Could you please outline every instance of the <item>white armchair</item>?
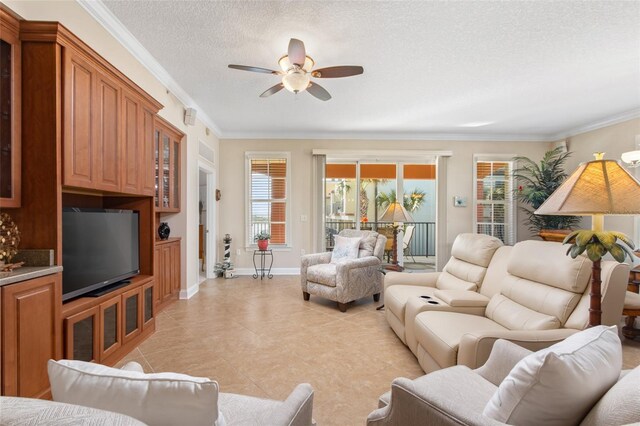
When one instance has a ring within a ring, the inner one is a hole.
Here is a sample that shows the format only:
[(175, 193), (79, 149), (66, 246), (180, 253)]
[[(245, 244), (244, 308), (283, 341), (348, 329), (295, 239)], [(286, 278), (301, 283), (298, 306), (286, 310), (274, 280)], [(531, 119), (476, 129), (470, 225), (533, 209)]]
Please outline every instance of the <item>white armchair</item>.
[(361, 237), (358, 258), (337, 263), (331, 263), (332, 253), (330, 252), (301, 256), (301, 283), (304, 300), (309, 300), (312, 294), (336, 301), (341, 312), (346, 312), (348, 302), (373, 295), (374, 301), (378, 301), (383, 287), (383, 276), (379, 269), (381, 265), (386, 241), (386, 237), (375, 232), (371, 231), (343, 230), (338, 235), (345, 237)]

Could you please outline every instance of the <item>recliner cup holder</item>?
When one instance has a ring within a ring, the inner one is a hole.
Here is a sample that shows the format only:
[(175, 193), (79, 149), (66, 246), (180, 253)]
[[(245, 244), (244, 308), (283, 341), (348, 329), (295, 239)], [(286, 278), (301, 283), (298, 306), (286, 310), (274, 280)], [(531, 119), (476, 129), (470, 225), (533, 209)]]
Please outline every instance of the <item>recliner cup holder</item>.
[(431, 297), (427, 295), (423, 295), (419, 297), (426, 299), (431, 299)]
[(436, 301), (431, 300), (427, 301), (427, 303), (435, 305), (440, 304)]

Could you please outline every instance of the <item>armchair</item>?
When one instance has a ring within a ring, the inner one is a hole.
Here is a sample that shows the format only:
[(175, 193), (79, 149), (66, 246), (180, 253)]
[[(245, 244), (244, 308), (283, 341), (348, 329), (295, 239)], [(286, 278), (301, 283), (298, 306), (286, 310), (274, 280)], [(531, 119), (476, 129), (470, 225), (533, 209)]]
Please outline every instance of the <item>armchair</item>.
[(383, 288), (383, 277), (379, 270), (382, 260), (387, 238), (373, 231), (344, 230), (338, 234), (346, 238), (361, 237), (358, 258), (347, 260), (337, 263), (331, 263), (332, 253), (330, 252), (306, 255), (301, 257), (301, 284), (304, 300), (309, 300), (311, 294), (323, 297), (336, 302), (341, 312), (346, 312), (348, 303), (367, 296), (373, 296), (374, 301), (378, 301)]

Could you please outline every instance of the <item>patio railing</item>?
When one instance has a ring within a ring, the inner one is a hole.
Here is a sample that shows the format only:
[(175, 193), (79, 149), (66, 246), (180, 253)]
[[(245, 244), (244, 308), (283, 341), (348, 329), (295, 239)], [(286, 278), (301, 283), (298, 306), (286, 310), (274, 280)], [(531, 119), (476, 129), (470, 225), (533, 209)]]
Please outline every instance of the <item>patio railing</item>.
[[(406, 222), (405, 227), (411, 224), (415, 226), (413, 237), (410, 243), (411, 253), (414, 256), (435, 256), (435, 222)], [(334, 245), (334, 241), (333, 236), (337, 234), (344, 229), (356, 229), (356, 222), (352, 221), (325, 221), (325, 233), (327, 250), (331, 249)], [(380, 228), (390, 227), (392, 225), (387, 222), (367, 222), (361, 225), (361, 229), (368, 229), (377, 230)]]

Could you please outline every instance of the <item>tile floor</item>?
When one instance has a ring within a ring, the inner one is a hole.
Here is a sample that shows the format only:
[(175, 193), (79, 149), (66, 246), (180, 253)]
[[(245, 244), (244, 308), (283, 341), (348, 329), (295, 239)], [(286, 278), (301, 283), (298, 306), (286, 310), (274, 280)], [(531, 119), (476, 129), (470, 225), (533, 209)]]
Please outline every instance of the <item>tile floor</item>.
[[(400, 341), (386, 323), (383, 312), (374, 310), (379, 305), (370, 298), (355, 302), (346, 313), (340, 313), (333, 302), (312, 296), (311, 301), (303, 302), (298, 276), (278, 276), (271, 280), (255, 280), (250, 277), (209, 280), (201, 284), (199, 292), (191, 299), (174, 303), (157, 316), (156, 332), (120, 362), (119, 366), (131, 360), (141, 363), (147, 372), (171, 371), (217, 379), (222, 391), (283, 400), (298, 383), (307, 382), (314, 387), (314, 417), (319, 425), (362, 425), (370, 412), (376, 408), (378, 396), (387, 391), (392, 380), (399, 376), (414, 378), (424, 374), (414, 356)], [(627, 369), (640, 364), (640, 342), (627, 340), (624, 344), (624, 364)]]

